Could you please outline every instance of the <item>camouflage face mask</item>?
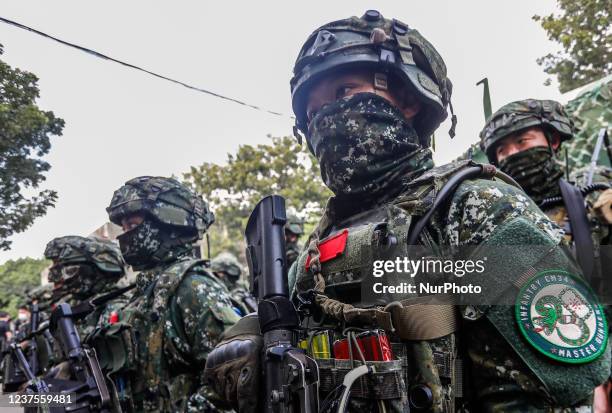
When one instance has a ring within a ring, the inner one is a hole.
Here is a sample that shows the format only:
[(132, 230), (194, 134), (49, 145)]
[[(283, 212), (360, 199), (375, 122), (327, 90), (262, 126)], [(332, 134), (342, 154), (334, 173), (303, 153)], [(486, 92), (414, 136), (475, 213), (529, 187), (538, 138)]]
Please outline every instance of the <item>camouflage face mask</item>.
[(49, 271), (49, 281), (53, 282), (55, 292), (59, 294), (73, 294), (76, 298), (81, 299), (88, 298), (104, 290), (106, 283), (110, 281), (94, 267), (90, 264), (73, 264), (71, 265), (57, 265), (52, 267)]
[(78, 276), (81, 272), (82, 273), (86, 271), (92, 271), (88, 265), (78, 264), (71, 265), (56, 265), (52, 266), (49, 270), (48, 280), (53, 283), (67, 282)]
[(549, 147), (537, 146), (511, 155), (499, 162), (500, 169), (504, 172), (513, 177), (522, 187), (525, 191), (536, 203), (540, 203), (545, 198), (559, 195), (559, 187), (558, 180), (562, 177), (563, 173), (561, 166), (555, 160)]
[(118, 278), (111, 275), (102, 273), (94, 270), (84, 274), (80, 274), (78, 278), (66, 285), (66, 287), (76, 298), (85, 299), (101, 293), (113, 285), (118, 279)]
[(126, 262), (136, 270), (143, 269), (155, 263), (153, 256), (160, 248), (162, 244), (162, 232), (157, 223), (150, 219), (145, 219), (142, 223), (129, 231), (117, 237), (121, 252)]
[(372, 93), (360, 93), (339, 100), (321, 108), (309, 124), (308, 133), (309, 141), (320, 164), (323, 181), (338, 196), (356, 196), (376, 195), (396, 185), (400, 178), (416, 177), (433, 166), (430, 149), (421, 147), (415, 130), (400, 111), (384, 98)]

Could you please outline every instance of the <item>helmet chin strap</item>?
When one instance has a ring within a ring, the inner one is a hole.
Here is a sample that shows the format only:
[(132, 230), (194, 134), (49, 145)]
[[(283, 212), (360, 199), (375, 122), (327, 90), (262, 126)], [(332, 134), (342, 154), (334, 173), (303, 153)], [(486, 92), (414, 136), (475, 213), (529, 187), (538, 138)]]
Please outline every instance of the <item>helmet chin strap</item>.
[(542, 130), (546, 138), (548, 147), (550, 152), (553, 157), (555, 156), (555, 152), (552, 146), (552, 137), (553, 137), (549, 130), (546, 128), (542, 128)]

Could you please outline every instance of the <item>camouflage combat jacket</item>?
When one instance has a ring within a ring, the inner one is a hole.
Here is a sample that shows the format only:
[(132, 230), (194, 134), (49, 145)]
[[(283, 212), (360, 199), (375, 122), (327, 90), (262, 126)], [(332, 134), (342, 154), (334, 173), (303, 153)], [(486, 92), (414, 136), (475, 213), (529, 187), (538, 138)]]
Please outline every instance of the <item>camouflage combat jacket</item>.
[[(512, 305), (497, 305), (487, 308), (453, 307), (461, 321), (458, 328), (446, 336), (430, 339), (400, 339), (401, 331), (389, 332), (395, 357), (399, 359), (403, 381), (389, 380), (390, 374), (377, 378), (383, 387), (373, 384), (373, 388), (367, 391), (357, 390), (351, 399), (349, 411), (376, 411), (381, 399), (385, 399), (386, 408), (390, 411), (405, 411), (412, 389), (428, 388), (431, 393), (431, 405), (420, 411), (439, 412), (454, 412), (465, 406), (470, 411), (549, 411), (558, 406), (589, 405), (593, 387), (605, 381), (610, 365), (610, 350), (583, 370), (542, 358), (518, 333)], [(359, 308), (371, 308), (414, 297), (400, 294), (386, 297), (382, 303), (369, 301), (360, 292), (360, 285), (372, 278), (372, 260), (382, 257), (389, 259), (405, 256), (410, 225), (430, 208), (441, 188), (453, 174), (469, 164), (465, 161), (432, 169), (412, 182), (405, 182), (399, 194), (382, 202), (361, 206), (343, 205), (334, 198), (330, 199), (318, 227), (319, 245), (345, 232), (345, 248), (321, 260), (321, 270), (326, 286), (324, 294)], [(464, 181), (458, 186), (447, 207), (440, 208), (433, 216), (418, 242), (433, 248), (441, 246), (457, 249), (463, 246), (512, 245), (534, 240), (549, 245), (552, 265), (575, 270), (574, 265), (558, 245), (564, 233), (543, 214), (521, 190), (499, 181), (476, 179)], [(316, 285), (312, 275), (307, 269), (310, 258), (304, 250), (289, 274), (290, 289), (294, 285), (294, 296), (305, 293)], [(334, 377), (342, 361), (318, 360), (321, 371), (321, 400), (335, 384)], [(506, 258), (508, 267), (537, 267), (533, 256), (517, 254)], [(335, 325), (333, 320), (308, 317), (303, 320), (303, 327), (315, 334), (319, 329)], [(490, 277), (489, 290), (517, 292), (508, 287), (510, 277), (500, 272), (500, 279)], [(420, 325), (429, 312), (425, 308), (418, 317)], [(346, 326), (336, 323), (335, 335)], [(393, 234), (394, 242), (382, 241), (390, 237), (383, 234)], [(398, 366), (382, 366), (390, 372)], [(391, 395), (390, 387), (397, 387), (396, 395)]]
[(101, 365), (113, 384), (116, 399), (125, 411), (155, 412), (213, 411), (214, 407), (208, 400), (208, 390), (202, 386), (200, 379), (208, 353), (214, 348), (224, 330), (236, 322), (239, 318), (234, 311), (226, 288), (205, 269), (204, 261), (184, 257), (175, 262), (141, 272), (137, 278), (137, 286), (129, 303), (118, 312), (118, 320), (113, 323), (103, 323), (92, 336), (90, 341), (96, 348)]

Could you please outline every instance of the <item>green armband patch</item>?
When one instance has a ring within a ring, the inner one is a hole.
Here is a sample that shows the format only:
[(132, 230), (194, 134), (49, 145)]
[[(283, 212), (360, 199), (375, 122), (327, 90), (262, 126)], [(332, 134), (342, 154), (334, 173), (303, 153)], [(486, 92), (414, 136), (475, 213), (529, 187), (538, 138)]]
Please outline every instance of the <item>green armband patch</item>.
[(529, 343), (545, 356), (564, 363), (580, 364), (595, 360), (605, 351), (608, 338), (608, 328), (604, 312), (587, 284), (580, 278), (562, 270), (548, 270), (537, 274), (521, 288), (516, 300), (515, 312), (520, 331)]

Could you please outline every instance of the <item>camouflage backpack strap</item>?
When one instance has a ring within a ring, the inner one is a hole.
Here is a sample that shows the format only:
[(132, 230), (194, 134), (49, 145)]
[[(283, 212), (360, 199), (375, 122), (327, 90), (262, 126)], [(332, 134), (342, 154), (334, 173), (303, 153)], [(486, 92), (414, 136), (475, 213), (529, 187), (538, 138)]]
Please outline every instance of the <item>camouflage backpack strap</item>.
[[(199, 266), (204, 267), (206, 261), (192, 258), (180, 260), (163, 270), (156, 282), (153, 291), (153, 301), (152, 310), (150, 317), (154, 324), (148, 338), (149, 349), (147, 354), (149, 359), (146, 364), (149, 368), (143, 372), (147, 388), (151, 392), (155, 393), (160, 391), (160, 386), (165, 380), (168, 372), (167, 361), (164, 357), (164, 347), (173, 343), (164, 343), (164, 330), (167, 320), (168, 308), (170, 304), (170, 300), (185, 277), (195, 268)], [(178, 355), (178, 351), (172, 351), (173, 355)], [(186, 361), (181, 359), (185, 364), (189, 364)]]
[(488, 164), (479, 164), (469, 160), (463, 160), (432, 169), (411, 183), (408, 199), (403, 199), (397, 204), (413, 215), (422, 215), (412, 228), (408, 240), (408, 245), (415, 245), (423, 232), (432, 219), (435, 212), (447, 205), (460, 184), (469, 179), (491, 179), (496, 178), (520, 189), (520, 185), (509, 176), (499, 170), (495, 166)]

